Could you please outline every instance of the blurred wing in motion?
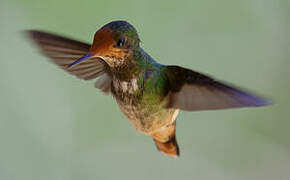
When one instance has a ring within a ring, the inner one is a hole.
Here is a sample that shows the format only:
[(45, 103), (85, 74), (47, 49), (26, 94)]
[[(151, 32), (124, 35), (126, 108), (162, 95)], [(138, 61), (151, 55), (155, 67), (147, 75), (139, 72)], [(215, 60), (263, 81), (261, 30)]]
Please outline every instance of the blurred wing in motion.
[(271, 104), (271, 103), (259, 97), (220, 82), (216, 81), (209, 77), (193, 71), (188, 69), (183, 68), (178, 66), (167, 66), (167, 70), (166, 74), (168, 79), (170, 88), (169, 95), (169, 99), (168, 108), (174, 108), (188, 111), (205, 110), (227, 109), (231, 108), (265, 106)]
[[(76, 60), (88, 53), (91, 45), (89, 44), (70, 39), (57, 35), (52, 34), (45, 32), (34, 30), (26, 31), (29, 36), (39, 47), (44, 55), (50, 58), (52, 62), (60, 67), (66, 71), (82, 79), (87, 80), (93, 79), (103, 75), (107, 78), (100, 78), (97, 82), (101, 80), (102, 83), (98, 83), (101, 85), (95, 87), (101, 89), (106, 93), (110, 92), (110, 88), (111, 80), (108, 67), (106, 63), (101, 59), (92, 57), (87, 59), (83, 61), (78, 64), (71, 67), (67, 67), (71, 64)], [(107, 89), (105, 91), (102, 89)], [(103, 80), (106, 79), (106, 81)]]

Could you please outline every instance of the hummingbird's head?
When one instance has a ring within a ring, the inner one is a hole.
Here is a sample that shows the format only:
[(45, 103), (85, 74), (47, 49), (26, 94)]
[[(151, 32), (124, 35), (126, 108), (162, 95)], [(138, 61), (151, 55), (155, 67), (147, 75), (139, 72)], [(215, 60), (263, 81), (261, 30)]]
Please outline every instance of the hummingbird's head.
[(127, 57), (131, 56), (135, 49), (139, 47), (140, 40), (137, 33), (136, 29), (129, 23), (125, 21), (113, 21), (100, 28), (95, 34), (93, 43), (90, 49), (90, 52), (70, 65), (71, 66), (80, 62), (90, 57), (97, 57), (102, 59), (110, 66), (115, 66), (125, 61)]
[(106, 61), (109, 65), (113, 63), (113, 60), (115, 64), (119, 62), (124, 60), (133, 53), (134, 49), (138, 48), (140, 41), (136, 29), (129, 23), (125, 21), (114, 21), (105, 25), (95, 33), (93, 43), (91, 47), (90, 52), (93, 56), (99, 57)]
[(94, 54), (102, 56), (112, 56), (114, 55), (118, 58), (122, 58), (121, 54), (125, 54), (138, 47), (140, 41), (136, 30), (132, 25), (125, 21), (114, 21), (105, 25), (95, 33), (94, 40), (93, 44), (91, 48), (91, 53)]

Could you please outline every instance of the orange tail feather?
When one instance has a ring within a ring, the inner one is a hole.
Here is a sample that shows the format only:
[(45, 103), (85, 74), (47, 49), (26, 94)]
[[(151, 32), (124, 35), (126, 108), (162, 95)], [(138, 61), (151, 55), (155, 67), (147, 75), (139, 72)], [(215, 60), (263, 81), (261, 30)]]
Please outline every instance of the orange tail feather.
[(165, 154), (166, 155), (174, 157), (178, 157), (179, 155), (179, 147), (176, 140), (175, 136), (173, 136), (169, 141), (165, 142), (161, 142), (155, 139), (153, 139), (155, 142), (157, 148), (160, 152)]

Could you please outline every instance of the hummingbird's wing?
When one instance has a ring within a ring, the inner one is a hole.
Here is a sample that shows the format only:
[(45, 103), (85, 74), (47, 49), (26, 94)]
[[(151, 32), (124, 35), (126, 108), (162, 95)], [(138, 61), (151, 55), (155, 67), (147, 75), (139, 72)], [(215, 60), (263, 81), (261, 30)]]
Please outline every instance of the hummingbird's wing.
[(263, 106), (271, 104), (271, 103), (259, 97), (241, 90), (237, 88), (217, 81), (212, 78), (188, 69), (183, 68), (178, 66), (167, 66), (166, 75), (168, 79), (170, 88), (169, 95), (169, 99), (168, 108), (173, 108), (190, 111), (201, 110), (230, 109), (228, 108), (248, 107)]
[(66, 71), (76, 76), (81, 79), (88, 80), (100, 77), (97, 81), (95, 87), (100, 89), (106, 93), (110, 92), (111, 79), (109, 74), (108, 65), (102, 60), (98, 58), (88, 58), (87, 60), (83, 61), (76, 65), (68, 68), (69, 65), (81, 57), (89, 52), (91, 45), (86, 43), (66, 38), (61, 36), (48, 33), (36, 30), (30, 30), (26, 31), (31, 38), (39, 47), (44, 55), (50, 58), (51, 61)]

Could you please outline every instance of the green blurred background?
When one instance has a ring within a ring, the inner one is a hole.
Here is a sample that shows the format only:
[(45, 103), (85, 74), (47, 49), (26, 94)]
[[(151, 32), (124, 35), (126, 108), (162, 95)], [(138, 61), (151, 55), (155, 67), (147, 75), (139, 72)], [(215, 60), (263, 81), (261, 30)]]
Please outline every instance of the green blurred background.
[[(143, 0), (131, 1), (127, 0), (119, 1), (103, 0), (81, 1), (59, 0), (42, 1), (38, 0), (0, 0), (0, 176), (0, 180), (49, 180), (136, 179), (140, 180), (157, 179), (190, 179), (255, 180), (290, 179), (290, 108), (289, 85), (290, 69), (290, 0), (245, 0), (241, 1), (223, 0), (215, 1), (209, 0), (167, 1)], [(139, 32), (144, 49), (161, 63), (182, 65), (214, 76), (218, 78), (252, 90), (268, 97), (277, 103), (273, 106), (260, 108), (201, 112), (181, 112), (177, 124), (177, 136), (181, 150), (181, 157), (177, 159), (164, 156), (157, 151), (151, 139), (136, 132), (129, 122), (120, 111), (111, 96), (105, 96), (93, 87), (93, 83), (80, 80), (62, 71), (38, 53), (37, 49), (20, 32), (26, 29), (41, 29), (57, 33), (91, 43), (94, 32), (104, 24), (117, 19), (127, 20), (132, 23)]]

